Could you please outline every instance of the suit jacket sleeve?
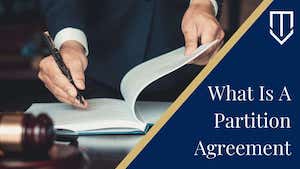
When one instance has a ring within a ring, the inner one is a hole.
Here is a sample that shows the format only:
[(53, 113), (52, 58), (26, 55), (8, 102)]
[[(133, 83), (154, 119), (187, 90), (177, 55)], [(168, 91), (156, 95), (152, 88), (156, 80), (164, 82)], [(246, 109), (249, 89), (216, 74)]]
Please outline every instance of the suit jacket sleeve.
[(218, 18), (216, 19), (220, 19), (220, 17), (222, 12), (223, 0), (217, 0), (218, 8), (218, 12), (216, 17)]
[(84, 17), (85, 19), (85, 13), (84, 0), (40, 0), (40, 4), (42, 13), (43, 13), (46, 18), (48, 27), (48, 31), (49, 31), (52, 37), (53, 37), (61, 30), (65, 28), (70, 27), (82, 30), (84, 30), (85, 24)]

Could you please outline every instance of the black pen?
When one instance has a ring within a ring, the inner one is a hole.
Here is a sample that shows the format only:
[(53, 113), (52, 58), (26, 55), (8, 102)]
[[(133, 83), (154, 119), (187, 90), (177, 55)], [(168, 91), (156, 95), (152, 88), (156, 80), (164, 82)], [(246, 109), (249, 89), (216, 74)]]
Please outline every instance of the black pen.
[(80, 101), (81, 104), (84, 104), (84, 98), (81, 93), (81, 92), (76, 86), (71, 75), (70, 71), (65, 64), (62, 57), (59, 52), (58, 49), (55, 48), (53, 41), (49, 34), (46, 31), (45, 33), (44, 31), (43, 36), (45, 40), (49, 50), (51, 54), (59, 68), (62, 72), (67, 78), (72, 85), (74, 86), (77, 91), (77, 94), (76, 99)]

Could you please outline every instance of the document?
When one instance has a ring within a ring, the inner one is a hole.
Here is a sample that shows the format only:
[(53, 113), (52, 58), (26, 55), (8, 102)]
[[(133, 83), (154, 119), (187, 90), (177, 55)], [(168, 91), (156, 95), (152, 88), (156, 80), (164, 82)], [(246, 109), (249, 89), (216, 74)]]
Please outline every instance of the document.
[(162, 77), (176, 70), (192, 61), (218, 42), (217, 40), (210, 43), (202, 45), (190, 56), (185, 56), (184, 53), (185, 48), (183, 47), (177, 49), (147, 61), (131, 69), (123, 78), (121, 82), (120, 89), (124, 100), (120, 99), (103, 98), (89, 99), (89, 108), (85, 110), (78, 109), (63, 103), (35, 103), (26, 111), (34, 114), (45, 113), (49, 115), (53, 120), (55, 125), (55, 129), (70, 131), (80, 135), (111, 134), (144, 134), (159, 118), (167, 109), (171, 103), (167, 102), (137, 102), (137, 99), (140, 93), (150, 84)]

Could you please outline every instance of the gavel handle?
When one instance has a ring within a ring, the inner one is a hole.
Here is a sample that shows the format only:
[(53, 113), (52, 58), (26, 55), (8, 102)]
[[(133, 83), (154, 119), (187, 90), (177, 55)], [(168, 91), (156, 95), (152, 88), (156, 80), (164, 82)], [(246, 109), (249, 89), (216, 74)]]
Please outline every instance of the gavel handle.
[(55, 131), (56, 137), (56, 141), (68, 142), (72, 142), (77, 140), (78, 138), (78, 134), (70, 130), (56, 129)]

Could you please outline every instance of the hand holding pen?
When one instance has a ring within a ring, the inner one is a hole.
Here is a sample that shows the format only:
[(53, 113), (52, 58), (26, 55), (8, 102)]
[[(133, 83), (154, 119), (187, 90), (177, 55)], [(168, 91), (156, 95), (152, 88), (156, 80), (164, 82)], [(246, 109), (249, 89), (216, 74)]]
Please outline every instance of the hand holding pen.
[(87, 66), (88, 61), (83, 47), (79, 43), (75, 41), (66, 41), (61, 47), (59, 51), (55, 48), (50, 37), (47, 33), (43, 33), (48, 46), (51, 55), (46, 57), (41, 60), (40, 64), (40, 68), (38, 76), (43, 81), (45, 85), (50, 91), (59, 101), (70, 104), (76, 107), (83, 108), (87, 108), (88, 104), (84, 99), (81, 93), (81, 91), (85, 89), (85, 79), (84, 72)]

